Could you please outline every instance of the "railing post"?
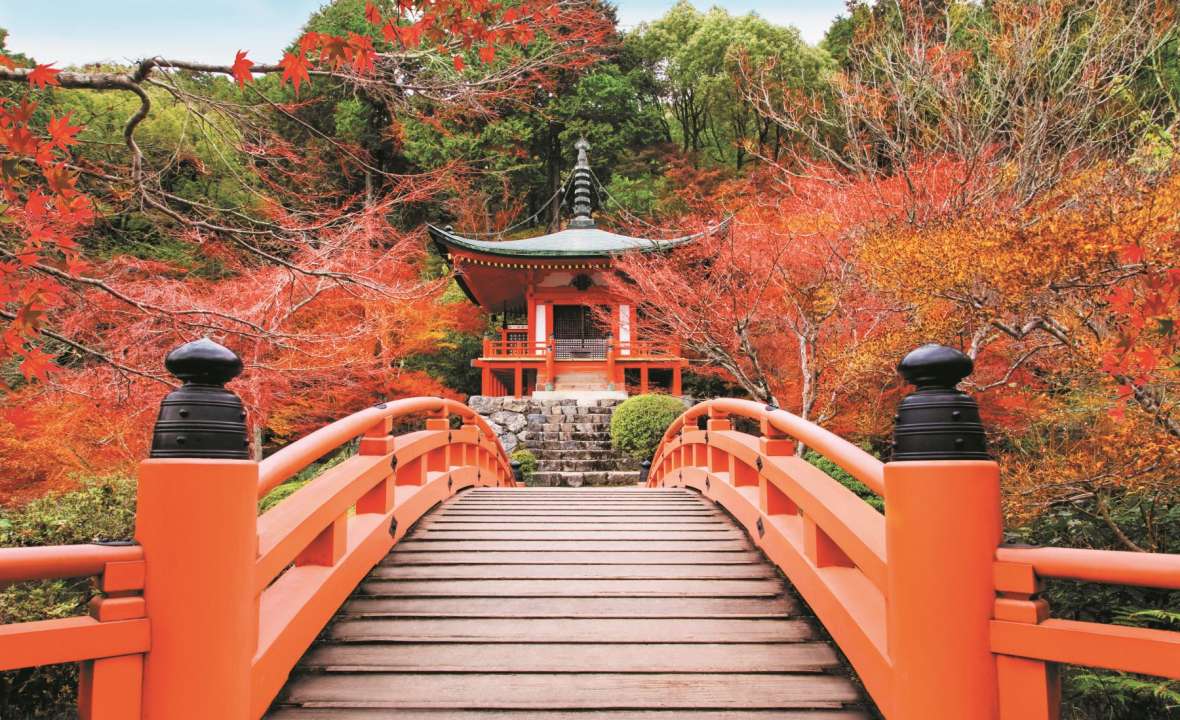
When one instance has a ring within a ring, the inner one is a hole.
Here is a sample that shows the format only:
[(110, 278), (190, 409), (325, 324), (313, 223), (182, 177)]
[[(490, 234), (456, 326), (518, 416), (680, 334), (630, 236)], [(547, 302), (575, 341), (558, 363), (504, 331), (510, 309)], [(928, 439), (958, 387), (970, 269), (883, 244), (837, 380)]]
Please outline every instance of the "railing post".
[(612, 391), (616, 389), (616, 350), (613, 338), (607, 343), (607, 378), (608, 382), (607, 389)]
[(257, 548), (258, 464), (249, 460), (243, 404), (223, 385), (242, 371), (241, 360), (231, 351), (206, 339), (182, 346), (168, 355), (165, 367), (185, 384), (164, 398), (155, 428), (151, 456), (139, 468), (136, 539), (143, 548), (146, 565), (144, 594), (151, 625), (151, 646), (144, 663), (143, 718), (150, 720), (240, 719), (249, 717), (251, 664), (258, 636), (258, 604), (253, 585)]
[(988, 459), (976, 402), (954, 388), (973, 369), (971, 359), (954, 349), (928, 344), (904, 357), (898, 371), (918, 389), (902, 401), (896, 420), (893, 461), (885, 465), (886, 539), (888, 563), (887, 598), (887, 639), (893, 670), (892, 706), (885, 713), (894, 718), (954, 718), (958, 720), (995, 720), (998, 716), (997, 664), (990, 650), (989, 629), (995, 602), (993, 566), (1001, 531), (998, 465)]
[(556, 339), (551, 335), (546, 347), (546, 373), (547, 377), (546, 390), (551, 391), (555, 389), (556, 382), (555, 371), (556, 349)]

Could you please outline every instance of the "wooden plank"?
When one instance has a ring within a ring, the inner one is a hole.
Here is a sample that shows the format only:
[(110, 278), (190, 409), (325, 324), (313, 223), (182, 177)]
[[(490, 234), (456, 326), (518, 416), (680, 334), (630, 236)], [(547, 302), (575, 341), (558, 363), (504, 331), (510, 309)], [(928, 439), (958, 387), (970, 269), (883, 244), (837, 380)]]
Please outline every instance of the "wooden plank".
[[(857, 710), (732, 710), (726, 711), (680, 709), (665, 711), (660, 710), (588, 711), (583, 710), (567, 712), (516, 710), (403, 710), (397, 713), (396, 720), (869, 720), (869, 715)], [(267, 717), (271, 720), (393, 720), (387, 710), (367, 708), (309, 708), (279, 707)]]
[(480, 551), (488, 550), (537, 552), (558, 551), (581, 551), (604, 552), (633, 550), (638, 547), (653, 551), (667, 552), (672, 551), (714, 551), (721, 552), (747, 550), (752, 546), (746, 537), (730, 539), (708, 540), (652, 540), (638, 544), (632, 541), (620, 540), (520, 540), (510, 539), (488, 540), (420, 540), (411, 537), (399, 542), (397, 546), (397, 552)]
[(305, 669), (339, 671), (522, 672), (667, 672), (690, 673), (755, 672), (820, 672), (838, 666), (837, 656), (830, 646), (823, 642), (726, 644), (704, 643), (690, 646), (652, 643), (590, 644), (556, 643), (537, 644), (517, 643), (489, 644), (430, 644), (413, 642), (400, 644), (382, 643), (347, 645), (324, 645), (312, 650), (302, 663)]
[(857, 701), (857, 692), (848, 679), (832, 675), (759, 674), (724, 675), (674, 674), (495, 674), (335, 673), (302, 675), (287, 689), (286, 702), (311, 703), (324, 707), (359, 705), (377, 708), (439, 708), (538, 709), (748, 708), (840, 708), (843, 703)]
[(544, 564), (492, 565), (485, 564), (463, 565), (417, 565), (385, 566), (376, 568), (368, 575), (372, 579), (631, 579), (715, 579), (776, 577), (776, 573), (767, 566), (762, 564), (726, 565), (668, 565), (607, 563), (603, 564), (576, 564), (570, 565)]
[(373, 596), (503, 597), (617, 597), (621, 596), (644, 597), (723, 597), (774, 596), (783, 591), (779, 580), (762, 579), (758, 580), (466, 580), (410, 580), (364, 581), (360, 587), (362, 594)]
[(733, 532), (732, 526), (715, 520), (688, 522), (664, 518), (660, 520), (603, 522), (599, 520), (576, 522), (555, 519), (547, 522), (528, 521), (508, 522), (489, 521), (435, 520), (419, 525), (419, 529), (433, 531), (593, 531), (598, 532), (659, 530), (660, 531), (685, 531), (704, 532), (708, 531)]
[(431, 517), (438, 518), (490, 518), (505, 522), (520, 519), (526, 522), (536, 518), (551, 519), (614, 517), (634, 518), (651, 517), (668, 517), (683, 518), (706, 517), (728, 521), (728, 517), (722, 513), (702, 508), (698, 510), (678, 510), (672, 513), (656, 510), (572, 510), (565, 508), (558, 510), (532, 510), (525, 508), (514, 508), (510, 510), (440, 510)]
[(520, 564), (576, 564), (685, 565), (699, 566), (704, 565), (761, 563), (761, 558), (752, 552), (740, 551), (700, 552), (683, 551), (679, 552), (662, 552), (634, 549), (627, 551), (604, 552), (582, 551), (486, 551), (402, 552), (396, 548), (381, 564), (385, 566), (404, 565), (489, 564), (499, 565)]
[[(444, 509), (463, 509), (467, 511), (473, 511), (482, 510), (481, 505), (494, 505), (527, 510), (534, 509), (538, 506), (561, 509), (572, 511), (584, 511), (592, 508), (596, 505), (607, 505), (603, 509), (607, 511), (617, 510), (613, 503), (571, 502), (561, 503), (529, 503), (506, 501), (498, 502), (471, 501), (463, 503), (448, 503)], [(697, 501), (685, 502), (677, 501), (675, 502), (662, 502), (657, 504), (670, 506), (684, 512), (711, 511), (718, 512), (716, 504)], [(624, 503), (628, 505), (639, 505), (636, 511), (652, 511), (645, 503)]]
[(454, 618), (402, 619), (351, 619), (335, 623), (329, 628), (327, 637), (334, 642), (440, 642), (493, 643), (497, 642), (640, 643), (790, 643), (810, 640), (815, 636), (808, 623), (800, 620), (777, 619), (707, 618), (516, 618), (508, 619), (458, 617)]
[(427, 529), (416, 530), (412, 534), (415, 539), (452, 540), (502, 540), (506, 539), (519, 540), (616, 540), (636, 542), (662, 540), (693, 540), (732, 539), (744, 537), (739, 531), (733, 528), (724, 528), (716, 530), (676, 531), (648, 530), (620, 531), (588, 529), (582, 530), (516, 530), (460, 531)]
[(671, 597), (655, 599), (636, 597), (566, 597), (557, 602), (534, 598), (496, 597), (358, 597), (351, 600), (342, 608), (341, 616), (394, 617), (591, 617), (677, 617), (681, 618), (702, 617), (710, 618), (727, 617), (790, 617), (800, 612), (795, 601), (783, 595), (769, 597), (716, 598), (712, 597)]

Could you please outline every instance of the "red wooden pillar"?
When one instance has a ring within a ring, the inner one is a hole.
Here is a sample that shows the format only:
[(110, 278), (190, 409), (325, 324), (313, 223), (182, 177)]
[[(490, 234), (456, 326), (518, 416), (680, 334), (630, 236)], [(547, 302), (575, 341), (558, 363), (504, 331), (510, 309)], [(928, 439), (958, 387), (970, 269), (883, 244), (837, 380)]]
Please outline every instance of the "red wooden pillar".
[(616, 387), (616, 362), (617, 342), (613, 337), (609, 342), (607, 350), (607, 368), (608, 390), (614, 390)]
[(523, 397), (522, 392), (522, 380), (523, 370), (521, 364), (516, 364), (514, 367), (514, 382), (513, 395), (515, 398), (519, 398)]
[(683, 394), (682, 385), (682, 367), (678, 365), (672, 369), (672, 382), (671, 395), (680, 396)]
[(649, 367), (645, 364), (640, 366), (640, 394), (647, 394), (649, 390)]
[(486, 366), (482, 368), (481, 375), (481, 391), (484, 396), (489, 396), (493, 394), (492, 389), (492, 373), (490, 367)]

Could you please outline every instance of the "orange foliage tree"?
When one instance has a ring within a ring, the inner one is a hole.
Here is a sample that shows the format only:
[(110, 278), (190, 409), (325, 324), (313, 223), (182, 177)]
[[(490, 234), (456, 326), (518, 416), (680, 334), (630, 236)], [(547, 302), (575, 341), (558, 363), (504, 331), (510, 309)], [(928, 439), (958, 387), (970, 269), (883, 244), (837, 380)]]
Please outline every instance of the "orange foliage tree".
[[(213, 336), (241, 353), (248, 370), (235, 387), (248, 404), (257, 439), (279, 443), (384, 396), (446, 393), (445, 388), (421, 371), (402, 371), (402, 358), (434, 349), (446, 331), (471, 330), (479, 320), (465, 305), (440, 302), (449, 281), (426, 273), (422, 235), (401, 219), (461, 188), (472, 170), (459, 162), (433, 172), (407, 172), (317, 128), (310, 118), (317, 101), (307, 98), (308, 84), (336, 84), (371, 99), (389, 113), (394, 137), (401, 118), (481, 117), (530, 100), (558, 72), (592, 63), (612, 25), (595, 2), (528, 0), (507, 5), (463, 0), (402, 0), (365, 4), (366, 32), (305, 33), (277, 64), (256, 63), (243, 51), (225, 66), (149, 57), (124, 70), (78, 72), (0, 55), (0, 81), (17, 99), (0, 99), (0, 362), (18, 368), (20, 380), (0, 401), (0, 495), (35, 496), (73, 472), (124, 466), (144, 456), (156, 398), (173, 382), (159, 368), (165, 351), (195, 337)], [(144, 146), (138, 134), (163, 100), (183, 109), (192, 124), (235, 157), (224, 162), (242, 205), (229, 208), (176, 191), (177, 174), (206, 172), (197, 159)], [(121, 93), (135, 100), (123, 130), (123, 151), (76, 154), (87, 133), (72, 116), (37, 112), (64, 91)], [(145, 214), (216, 272), (195, 275), (182, 263), (103, 254), (90, 239), (129, 212)]]

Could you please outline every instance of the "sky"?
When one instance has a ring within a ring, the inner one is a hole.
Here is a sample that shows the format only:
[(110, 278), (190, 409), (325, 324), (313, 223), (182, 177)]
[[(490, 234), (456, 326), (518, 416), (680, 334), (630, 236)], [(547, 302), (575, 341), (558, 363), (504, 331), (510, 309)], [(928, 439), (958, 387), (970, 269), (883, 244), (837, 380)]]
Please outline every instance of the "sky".
[[(94, 0), (0, 0), (0, 27), (9, 29), (8, 48), (60, 66), (107, 61), (128, 61), (158, 54), (180, 59), (227, 64), (232, 62), (236, 50), (245, 49), (256, 62), (277, 61), (283, 47), (295, 38), (306, 19), (325, 0)], [(808, 42), (818, 42), (832, 19), (845, 8), (842, 0), (695, 0), (700, 9), (716, 4), (738, 15), (754, 10), (773, 22), (796, 26)], [(676, 0), (617, 0), (620, 23), (625, 29), (661, 16)]]

